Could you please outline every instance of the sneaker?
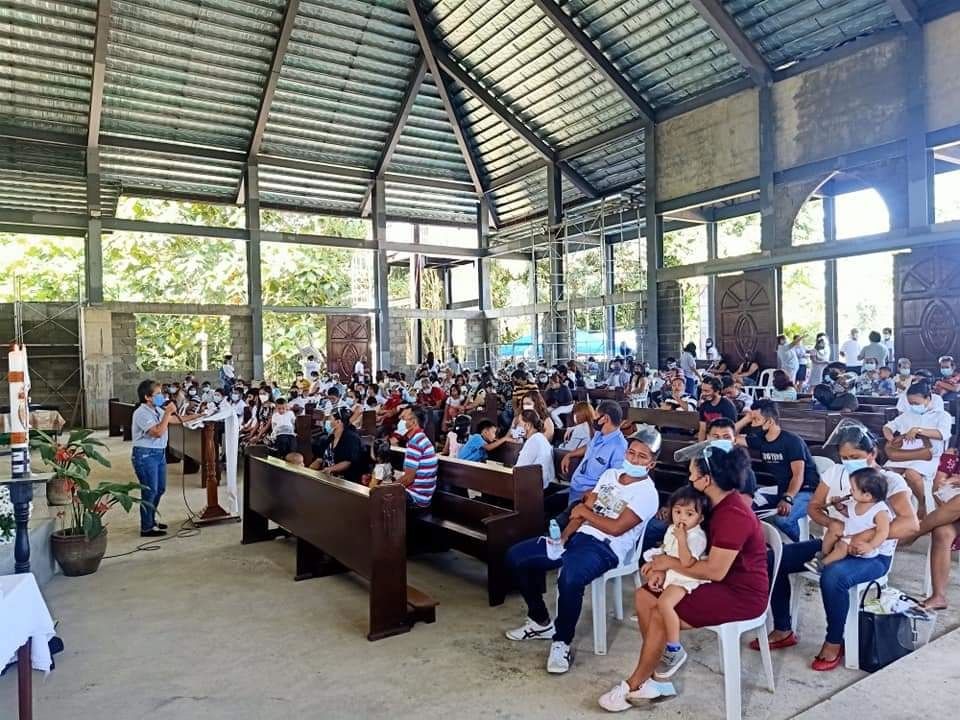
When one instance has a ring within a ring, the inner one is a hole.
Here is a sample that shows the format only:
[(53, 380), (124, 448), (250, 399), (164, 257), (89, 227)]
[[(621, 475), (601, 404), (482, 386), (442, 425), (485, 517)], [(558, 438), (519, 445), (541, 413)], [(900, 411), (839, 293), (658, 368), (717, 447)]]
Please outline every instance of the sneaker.
[(523, 626), (512, 630), (506, 631), (505, 635), (508, 639), (516, 641), (522, 641), (539, 639), (546, 640), (550, 640), (555, 632), (553, 622), (542, 625), (528, 618)]
[(561, 674), (565, 673), (569, 670), (572, 659), (572, 652), (570, 646), (560, 641), (557, 641), (552, 643), (547, 663), (547, 669), (548, 673), (557, 674)]
[(666, 680), (670, 678), (677, 672), (687, 659), (688, 655), (682, 645), (679, 650), (673, 651), (666, 649), (663, 652), (660, 663), (653, 674), (654, 680)]
[(823, 569), (823, 565), (822, 561), (820, 557), (816, 557), (804, 563), (804, 567), (810, 572), (817, 575), (821, 574)]
[(635, 691), (630, 692), (627, 697), (627, 701), (634, 705), (642, 705), (647, 702), (660, 700), (676, 696), (676, 691), (674, 685), (669, 682), (660, 682), (650, 679), (645, 682)]
[(672, 683), (664, 683), (648, 680), (635, 691), (631, 691), (625, 681), (621, 682), (599, 698), (598, 702), (601, 707), (609, 712), (622, 712), (634, 706), (644, 705), (650, 702), (665, 699), (676, 695), (676, 691)]
[(158, 528), (156, 528), (146, 531), (141, 531), (140, 536), (143, 537), (159, 537), (166, 536), (167, 532)]

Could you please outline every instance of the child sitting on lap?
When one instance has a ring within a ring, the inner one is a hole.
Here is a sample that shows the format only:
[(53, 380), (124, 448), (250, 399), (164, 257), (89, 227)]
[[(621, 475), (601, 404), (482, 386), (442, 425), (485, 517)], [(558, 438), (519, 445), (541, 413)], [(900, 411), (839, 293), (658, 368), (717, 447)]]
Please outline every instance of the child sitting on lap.
[[(887, 483), (881, 471), (874, 468), (865, 468), (850, 474), (851, 497), (841, 504), (838, 509), (845, 515), (845, 520), (832, 520), (823, 537), (821, 566), (826, 566), (848, 557), (871, 558), (879, 554), (878, 548), (888, 537), (892, 515), (885, 501), (887, 494)], [(858, 547), (865, 542), (866, 548)], [(811, 569), (818, 569), (815, 564)]]
[[(666, 531), (661, 548), (648, 549), (644, 554), (644, 560), (650, 562), (654, 556), (664, 554), (680, 560), (684, 567), (689, 567), (706, 555), (708, 541), (706, 534), (700, 526), (704, 519), (707, 507), (706, 497), (689, 486), (677, 490), (669, 499), (669, 511), (672, 524)], [(706, 581), (689, 577), (675, 570), (667, 570), (658, 603), (660, 615), (664, 619), (667, 643), (661, 666), (668, 671), (655, 674), (656, 680), (663, 680), (672, 676), (685, 660), (686, 654), (680, 642), (680, 619), (674, 608), (685, 596)]]

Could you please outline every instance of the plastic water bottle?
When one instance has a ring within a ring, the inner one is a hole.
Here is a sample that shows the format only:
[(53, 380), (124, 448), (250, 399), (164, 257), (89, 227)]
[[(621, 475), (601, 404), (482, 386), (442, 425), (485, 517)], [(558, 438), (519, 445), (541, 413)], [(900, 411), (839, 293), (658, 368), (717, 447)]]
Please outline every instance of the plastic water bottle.
[(551, 519), (549, 524), (547, 544), (547, 555), (549, 559), (554, 560), (560, 557), (563, 553), (564, 548), (561, 542), (561, 532), (558, 524), (555, 519)]

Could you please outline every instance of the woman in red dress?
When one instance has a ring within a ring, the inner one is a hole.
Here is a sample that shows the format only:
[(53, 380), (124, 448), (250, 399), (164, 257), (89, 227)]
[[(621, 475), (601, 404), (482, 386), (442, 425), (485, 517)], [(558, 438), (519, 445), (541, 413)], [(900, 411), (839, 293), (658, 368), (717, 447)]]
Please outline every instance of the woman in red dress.
[(763, 614), (767, 606), (768, 591), (767, 550), (759, 521), (740, 495), (751, 462), (747, 450), (717, 441), (690, 463), (690, 481), (694, 488), (706, 495), (712, 507), (707, 530), (710, 547), (707, 557), (681, 569), (680, 560), (666, 555), (658, 555), (641, 569), (647, 583), (636, 591), (635, 602), (643, 644), (638, 664), (632, 675), (600, 698), (601, 707), (610, 711), (625, 710), (636, 704), (676, 694), (672, 683), (655, 681), (655, 677), (670, 677), (680, 666), (676, 662), (669, 668), (658, 667), (666, 647), (666, 634), (663, 620), (658, 611), (657, 598), (667, 570), (674, 569), (689, 577), (709, 581), (699, 586), (676, 605), (682, 630), (751, 619)]

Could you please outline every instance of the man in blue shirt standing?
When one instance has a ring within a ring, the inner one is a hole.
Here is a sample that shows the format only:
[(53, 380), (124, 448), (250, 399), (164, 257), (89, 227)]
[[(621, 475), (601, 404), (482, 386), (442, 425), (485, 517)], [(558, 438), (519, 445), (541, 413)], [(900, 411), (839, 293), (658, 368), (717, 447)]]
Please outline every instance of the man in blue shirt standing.
[(627, 446), (627, 442), (619, 428), (623, 419), (621, 406), (613, 400), (604, 400), (597, 407), (598, 416), (594, 423), (594, 433), (589, 443), (585, 446), (569, 452), (561, 460), (561, 472), (568, 474), (571, 460), (575, 458), (582, 458), (570, 481), (569, 505), (579, 503), (584, 495), (593, 490), (603, 472), (610, 468), (618, 468), (622, 466)]

